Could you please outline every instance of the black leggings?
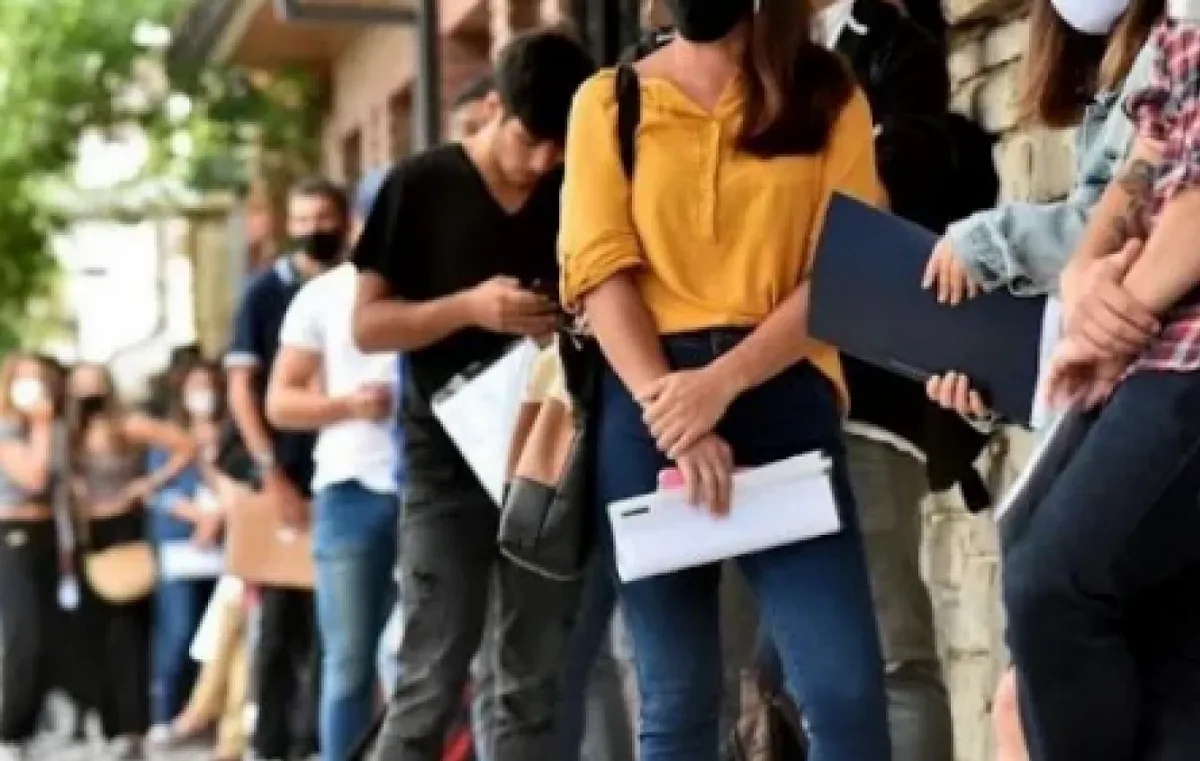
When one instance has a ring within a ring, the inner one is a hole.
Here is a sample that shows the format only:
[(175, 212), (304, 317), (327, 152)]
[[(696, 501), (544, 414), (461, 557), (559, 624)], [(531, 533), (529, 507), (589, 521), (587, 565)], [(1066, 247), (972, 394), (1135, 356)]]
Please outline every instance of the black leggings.
[(0, 671), (0, 743), (15, 744), (30, 740), (37, 732), (39, 718), (47, 695), (54, 683), (54, 651), (52, 646), (61, 628), (61, 618), (57, 602), (57, 590), (59, 577), (56, 527), (52, 521), (22, 521), (0, 520), (0, 636), (3, 648)]
[[(81, 574), (81, 601), (77, 625), (77, 635), (86, 639), (90, 655), (88, 663), (83, 666), (84, 690), (89, 705), (99, 713), (104, 734), (108, 738), (145, 735), (150, 725), (150, 668), (152, 605), (150, 598), (125, 604), (113, 604), (99, 597)], [(90, 522), (90, 547), (98, 551), (129, 542), (142, 540), (145, 536), (144, 516), (141, 510)]]

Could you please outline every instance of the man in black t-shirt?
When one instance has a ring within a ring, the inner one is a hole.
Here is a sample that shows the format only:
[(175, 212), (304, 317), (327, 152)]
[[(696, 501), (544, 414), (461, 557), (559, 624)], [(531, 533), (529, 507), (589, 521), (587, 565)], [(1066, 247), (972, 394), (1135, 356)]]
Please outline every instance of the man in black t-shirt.
[[(303, 284), (343, 259), (349, 222), (347, 197), (339, 187), (318, 177), (298, 183), (289, 193), (287, 212), (291, 251), (252, 278), (237, 307), (229, 350), (225, 357), (230, 411), (239, 435), (256, 467), (259, 484), (289, 526), (307, 525), (315, 436), (310, 433), (277, 431), (268, 424), (263, 413), (267, 384), (278, 351), (281, 323), (294, 296)], [(304, 758), (316, 749), (317, 643), (315, 639), (313, 594), (309, 591), (263, 587), (260, 594), (261, 627), (254, 657), (256, 665), (258, 714), (251, 746), (260, 759)]]
[(491, 761), (542, 761), (552, 756), (560, 655), (573, 605), (570, 586), (539, 578), (500, 559), (495, 546), (499, 512), (431, 412), (431, 399), (447, 382), (473, 365), (497, 358), (517, 337), (549, 335), (555, 324), (556, 306), (542, 293), (555, 289), (561, 150), (573, 93), (595, 67), (582, 46), (560, 32), (543, 31), (516, 38), (499, 56), (486, 126), (465, 142), (438, 147), (401, 161), (387, 179), (353, 254), (361, 275), (353, 328), (363, 351), (403, 351), (407, 357), (401, 415), (406, 437), (407, 484), (400, 538), (400, 570), (405, 614), (397, 682), (373, 757), (378, 761), (438, 761), (448, 723), (457, 706), (480, 640), (491, 588), (497, 596), (496, 715)]

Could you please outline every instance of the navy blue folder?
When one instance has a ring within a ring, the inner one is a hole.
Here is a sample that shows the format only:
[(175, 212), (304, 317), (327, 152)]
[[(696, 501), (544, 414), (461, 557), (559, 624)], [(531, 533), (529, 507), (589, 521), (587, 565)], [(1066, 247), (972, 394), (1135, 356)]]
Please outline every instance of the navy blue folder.
[(1045, 298), (1017, 298), (1004, 289), (984, 294), (953, 307), (937, 303), (936, 293), (921, 288), (923, 272), (939, 236), (919, 226), (838, 193), (830, 204), (813, 265), (809, 317), (809, 334), (861, 360), (924, 383), (931, 375), (952, 371), (964, 372), (984, 395), (992, 409), (1014, 422), (1030, 424), (1038, 377)]

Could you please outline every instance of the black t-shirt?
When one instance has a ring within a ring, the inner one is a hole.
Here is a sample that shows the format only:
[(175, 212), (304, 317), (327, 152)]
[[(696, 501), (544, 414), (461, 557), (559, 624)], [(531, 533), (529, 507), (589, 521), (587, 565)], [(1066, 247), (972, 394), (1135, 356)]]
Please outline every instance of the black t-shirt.
[[(556, 171), (542, 180), (518, 212), (510, 213), (498, 204), (475, 165), (459, 144), (447, 144), (403, 160), (389, 173), (354, 251), (353, 260), (358, 269), (384, 277), (395, 297), (410, 301), (430, 301), (469, 289), (499, 275), (513, 277), (529, 288), (537, 283), (557, 285), (556, 244), (562, 174)], [(472, 474), (430, 409), (433, 396), (459, 373), (499, 357), (514, 338), (474, 328), (463, 330), (431, 346), (408, 354), (400, 422), (404, 427), (408, 483), (454, 489)]]
[[(254, 391), (262, 410), (265, 406), (265, 397), (272, 367), (278, 353), (280, 328), (289, 305), (304, 282), (289, 258), (284, 257), (253, 277), (246, 289), (235, 313), (232, 340), (224, 361), (227, 368), (254, 367)], [(302, 493), (308, 493), (314, 469), (312, 457), (316, 434), (304, 432), (286, 432), (270, 429), (275, 456), (280, 468)]]

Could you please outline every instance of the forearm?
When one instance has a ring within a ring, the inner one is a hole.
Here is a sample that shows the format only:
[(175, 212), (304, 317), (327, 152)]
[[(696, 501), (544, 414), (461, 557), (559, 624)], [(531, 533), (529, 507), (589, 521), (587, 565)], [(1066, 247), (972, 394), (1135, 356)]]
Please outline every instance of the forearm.
[(353, 326), (355, 343), (363, 352), (414, 351), (428, 347), (473, 324), (468, 292), (464, 291), (447, 297), (420, 302), (413, 302), (394, 299), (379, 300), (361, 306), (356, 312)]
[(625, 386), (635, 395), (655, 381), (670, 373), (670, 367), (662, 350), (658, 331), (651, 314), (635, 284), (628, 274), (617, 274), (590, 292), (584, 299), (584, 306), (590, 326), (608, 361)]
[(270, 422), (279, 429), (297, 431), (313, 431), (348, 419), (350, 415), (345, 399), (331, 398), (324, 393), (308, 387), (285, 386), (279, 387), (272, 386), (267, 399), (267, 415)]
[(229, 404), (231, 414), (237, 429), (248, 450), (253, 454), (269, 453), (273, 452), (272, 440), (252, 391), (247, 384), (231, 384)]
[(0, 445), (0, 466), (6, 475), (22, 488), (31, 491), (40, 491), (49, 484), (52, 455), (52, 434), (50, 425), (35, 425), (30, 432), (28, 442), (6, 442)]
[(1072, 261), (1084, 264), (1117, 252), (1131, 239), (1145, 240), (1148, 234), (1144, 221), (1153, 197), (1153, 187), (1161, 155), (1155, 145), (1140, 140), (1127, 163), (1108, 186), (1091, 212), (1091, 216)]
[(806, 281), (782, 303), (744, 340), (733, 349), (719, 358), (710, 366), (710, 370), (723, 376), (722, 382), (730, 385), (738, 394), (761, 385), (794, 365), (806, 356), (811, 343), (806, 330), (810, 287)]
[(1183, 192), (1168, 203), (1160, 215), (1141, 255), (1131, 269), (1124, 282), (1125, 287), (1134, 298), (1156, 313), (1161, 314), (1172, 307), (1200, 283), (1200, 248), (1195, 244), (1200, 238), (1200, 188)]

